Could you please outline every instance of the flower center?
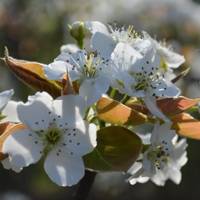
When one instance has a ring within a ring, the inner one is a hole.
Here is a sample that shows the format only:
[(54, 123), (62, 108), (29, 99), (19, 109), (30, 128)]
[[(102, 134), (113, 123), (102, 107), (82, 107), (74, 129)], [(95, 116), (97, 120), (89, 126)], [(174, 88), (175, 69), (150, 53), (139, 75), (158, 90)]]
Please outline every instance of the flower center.
[(147, 158), (154, 164), (155, 168), (159, 170), (162, 169), (163, 169), (167, 162), (168, 162), (169, 158), (168, 148), (165, 148), (164, 145), (159, 145), (155, 147), (150, 147), (150, 149), (147, 154)]
[(45, 139), (48, 145), (53, 145), (57, 144), (61, 137), (61, 133), (60, 129), (59, 129), (56, 127), (51, 127), (53, 128), (49, 128), (46, 133), (45, 135)]
[(94, 55), (94, 53), (92, 53), (88, 55), (85, 59), (85, 63), (82, 69), (82, 75), (83, 73), (84, 77), (89, 78), (93, 78), (98, 75), (98, 72), (102, 70), (103, 65), (107, 65), (108, 61), (107, 59), (106, 61), (99, 57)]
[(129, 26), (128, 28), (122, 27), (118, 28), (116, 27), (112, 28), (114, 27), (110, 27), (111, 33), (111, 35), (114, 41), (115, 40), (117, 42), (134, 42), (136, 38), (140, 37), (139, 36), (137, 32), (135, 31), (133, 26)]
[(157, 70), (156, 71), (153, 67), (153, 70), (149, 72), (145, 71), (137, 73), (135, 73), (131, 72), (132, 77), (133, 76), (137, 83), (135, 86), (135, 84), (131, 87), (137, 91), (142, 90), (146, 90), (150, 88), (152, 89), (156, 89), (161, 83), (161, 79), (162, 80), (164, 75), (162, 74)]

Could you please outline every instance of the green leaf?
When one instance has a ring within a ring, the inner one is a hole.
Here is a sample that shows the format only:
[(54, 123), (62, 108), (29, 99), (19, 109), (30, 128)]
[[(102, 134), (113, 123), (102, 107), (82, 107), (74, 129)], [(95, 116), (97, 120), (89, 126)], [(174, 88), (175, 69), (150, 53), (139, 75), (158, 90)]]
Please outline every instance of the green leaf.
[(127, 171), (136, 160), (138, 157), (142, 149), (142, 142), (141, 140), (136, 134), (129, 130), (123, 127), (117, 126), (109, 126), (111, 127), (107, 127), (100, 129), (97, 133), (97, 146), (94, 150), (94, 151), (84, 157), (85, 164), (87, 168), (98, 171)]

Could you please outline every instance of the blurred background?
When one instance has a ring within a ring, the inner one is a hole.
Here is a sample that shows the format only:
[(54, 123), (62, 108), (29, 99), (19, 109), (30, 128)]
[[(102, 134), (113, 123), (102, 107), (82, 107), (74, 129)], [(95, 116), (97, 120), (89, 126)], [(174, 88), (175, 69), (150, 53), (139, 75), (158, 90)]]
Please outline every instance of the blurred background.
[[(187, 77), (179, 83), (183, 90), (183, 94), (189, 97), (200, 97), (200, 91), (200, 1), (196, 0), (100, 0), (90, 0), (86, 1), (80, 0), (8, 0), (0, 0), (0, 56), (3, 56), (4, 46), (8, 47), (11, 56), (21, 59), (37, 61), (44, 63), (50, 63), (59, 53), (60, 45), (70, 42), (74, 42), (67, 32), (67, 25), (77, 20), (98, 20), (107, 23), (132, 24), (138, 32), (145, 30), (160, 40), (166, 39), (176, 51), (184, 54), (187, 60), (185, 65), (191, 67), (191, 71)], [(189, 162), (183, 169), (183, 179), (180, 185), (176, 185), (168, 181), (165, 187), (158, 187), (150, 183), (131, 186), (124, 181), (125, 177), (118, 173), (104, 173), (97, 175), (88, 199), (91, 200), (151, 200), (200, 199), (200, 143), (196, 141), (189, 141), (189, 146), (188, 150)], [(77, 186), (70, 188), (64, 188), (58, 187), (49, 180), (42, 167), (42, 163), (23, 170), (22, 174), (15, 174), (14, 172), (4, 170), (0, 165), (0, 200), (58, 200), (71, 199), (76, 191)], [(25, 99), (32, 91), (17, 80), (8, 70), (2, 62), (0, 64), (0, 90), (15, 88), (15, 99)]]

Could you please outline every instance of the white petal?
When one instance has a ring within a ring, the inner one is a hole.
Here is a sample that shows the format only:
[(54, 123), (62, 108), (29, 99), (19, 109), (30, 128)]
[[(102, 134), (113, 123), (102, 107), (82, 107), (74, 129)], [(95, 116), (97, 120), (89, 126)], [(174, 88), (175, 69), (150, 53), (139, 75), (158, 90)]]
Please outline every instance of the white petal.
[(48, 65), (44, 65), (43, 68), (44, 66), (45, 75), (46, 75), (48, 79), (53, 80), (61, 80), (63, 78), (64, 74), (68, 73), (67, 72), (67, 68), (71, 67), (70, 66), (69, 64), (63, 61), (54, 61), (54, 62)]
[(93, 78), (84, 80), (84, 81), (81, 85), (79, 91), (79, 95), (83, 97), (86, 100), (87, 106), (90, 106), (96, 102), (101, 98), (103, 94), (107, 94), (106, 93), (109, 88), (109, 82), (107, 78), (101, 77), (96, 77), (98, 78)]
[(154, 45), (157, 50), (159, 54), (165, 62), (169, 68), (177, 68), (182, 64), (186, 61), (185, 60), (184, 56), (183, 56), (179, 54), (174, 52), (168, 48), (162, 45), (158, 42), (152, 38), (151, 37), (148, 33), (143, 31), (143, 33), (145, 40), (149, 40)]
[(129, 95), (130, 96), (135, 96), (135, 93), (132, 92), (134, 92), (131, 86), (133, 86), (135, 83), (135, 79), (126, 72), (122, 72), (118, 71), (115, 73), (114, 70), (112, 75), (110, 75), (110, 78), (112, 82), (111, 81), (111, 86), (119, 91), (120, 93)]
[(73, 44), (68, 44), (66, 45), (62, 45), (60, 50), (61, 52), (70, 53), (75, 53), (80, 50), (77, 45)]
[(67, 96), (62, 96), (56, 99), (53, 103), (54, 111), (57, 116), (59, 116), (57, 119), (57, 123), (60, 124), (64, 125), (66, 122), (69, 126), (74, 127), (74, 125), (84, 118), (86, 109), (86, 103), (82, 97), (78, 95), (65, 95)]
[(113, 41), (112, 37), (99, 32), (97, 32), (92, 36), (92, 40), (91, 41), (93, 50), (97, 51), (104, 59), (110, 59), (111, 54), (114, 49), (116, 44), (114, 40)]
[(85, 24), (86, 28), (93, 34), (97, 32), (100, 32), (108, 35), (109, 33), (107, 27), (102, 23), (98, 21), (86, 21)]
[(0, 93), (0, 112), (1, 112), (8, 102), (13, 95), (14, 94), (14, 90), (10, 89), (12, 90), (7, 90)]
[(86, 121), (85, 123), (79, 121), (73, 129), (69, 129), (64, 136), (63, 143), (62, 142), (61, 145), (62, 148), (62, 144), (65, 143), (66, 145), (67, 150), (70, 154), (75, 155), (81, 156), (85, 155), (89, 153), (94, 149), (97, 144), (96, 137), (96, 125), (94, 124), (88, 124)]
[(1, 161), (2, 164), (5, 170), (6, 168), (7, 170), (11, 169), (17, 173), (21, 172), (22, 170), (22, 168), (17, 167), (13, 165), (13, 162), (11, 166), (11, 164), (9, 157)]
[(131, 65), (132, 65), (138, 60), (136, 59), (142, 58), (142, 55), (128, 44), (124, 43), (118, 43), (115, 48), (112, 54), (111, 53), (111, 58), (116, 66), (119, 66), (128, 72), (129, 69)]
[(156, 87), (155, 88), (153, 91), (152, 89), (152, 93), (155, 93), (156, 96), (161, 97), (178, 97), (180, 94), (180, 89), (177, 87), (172, 83), (171, 82), (164, 79), (160, 80), (159, 79), (159, 84), (155, 86), (152, 82), (152, 85)]
[(162, 119), (166, 122), (170, 122), (170, 120), (163, 114), (161, 110), (157, 107), (156, 100), (155, 98), (147, 94), (143, 99), (147, 107), (152, 114), (161, 119)]
[(152, 132), (151, 143), (154, 143), (156, 141), (159, 143), (163, 142), (161, 141), (163, 140), (172, 142), (172, 139), (176, 136), (176, 132), (175, 131), (171, 129), (172, 123), (170, 122), (166, 123), (164, 123), (162, 124), (156, 123), (154, 126), (154, 128)]
[(185, 165), (186, 164), (188, 159), (187, 158), (187, 154), (186, 149), (188, 145), (187, 144), (186, 139), (181, 139), (176, 145), (175, 143), (175, 148), (172, 156), (173, 156), (172, 160), (173, 158), (174, 162), (176, 162), (179, 168)]
[(137, 39), (139, 40), (135, 40), (137, 41), (133, 43), (135, 44), (131, 46), (135, 49), (136, 49), (136, 50), (144, 55), (148, 50), (151, 45), (152, 45), (150, 40), (148, 39)]
[(38, 162), (41, 158), (44, 147), (43, 148), (43, 143), (37, 135), (33, 132), (27, 129), (23, 129), (18, 131), (17, 131), (8, 137), (3, 144), (2, 151), (4, 154), (8, 154), (10, 162), (12, 169), (18, 168), (18, 169), (29, 166), (31, 164)]
[(166, 181), (168, 178), (168, 174), (160, 170), (156, 171), (158, 172), (150, 179), (157, 185), (160, 186), (164, 186)]
[(159, 44), (160, 49), (159, 47), (158, 50), (161, 56), (162, 57), (169, 68), (177, 68), (185, 62), (185, 60), (184, 56), (181, 55), (172, 51), (165, 47), (163, 47), (160, 45)]
[(148, 177), (138, 176), (140, 177), (130, 177), (129, 182), (131, 185), (135, 185), (137, 183), (147, 183), (145, 182), (149, 181), (150, 178)]
[(28, 98), (29, 101), (26, 103), (20, 103), (17, 108), (18, 114), (20, 121), (27, 125), (30, 129), (35, 130), (46, 130), (49, 126), (49, 124), (54, 116), (52, 114), (52, 108), (53, 104), (52, 97), (45, 92), (39, 93), (41, 92), (39, 92), (35, 94), (35, 95)]
[(19, 104), (19, 102), (13, 101), (9, 101), (7, 105), (5, 107), (2, 112), (3, 116), (5, 116), (7, 117), (3, 119), (2, 122), (6, 122), (7, 121), (12, 122), (16, 122), (14, 123), (20, 122), (17, 111), (17, 107)]
[(132, 175), (133, 175), (138, 172), (138, 169), (139, 171), (142, 167), (142, 163), (138, 162), (136, 162), (128, 169), (127, 173), (131, 174)]
[(29, 103), (33, 103), (35, 100), (42, 101), (44, 103), (48, 102), (47, 106), (49, 103), (50, 102), (54, 99), (46, 92), (36, 92), (34, 95), (30, 96), (28, 96), (28, 101)]
[(169, 166), (167, 170), (169, 171), (163, 173), (167, 174), (170, 179), (176, 184), (180, 184), (182, 177), (182, 175), (180, 169), (176, 168), (176, 165), (173, 165)]
[(83, 161), (81, 157), (77, 157), (68, 155), (66, 153), (62, 152), (58, 155), (56, 150), (55, 149), (48, 153), (46, 160), (45, 158), (45, 160), (44, 167), (45, 171), (51, 180), (55, 183), (60, 186), (71, 186), (77, 184), (84, 175), (84, 173), (85, 169)]
[(160, 57), (156, 52), (153, 46), (151, 44), (146, 50), (146, 51), (141, 58), (137, 59), (135, 63), (132, 65), (131, 70), (132, 72), (136, 72), (137, 73), (141, 72), (147, 75), (151, 73), (152, 72), (156, 71), (156, 69), (160, 67)]

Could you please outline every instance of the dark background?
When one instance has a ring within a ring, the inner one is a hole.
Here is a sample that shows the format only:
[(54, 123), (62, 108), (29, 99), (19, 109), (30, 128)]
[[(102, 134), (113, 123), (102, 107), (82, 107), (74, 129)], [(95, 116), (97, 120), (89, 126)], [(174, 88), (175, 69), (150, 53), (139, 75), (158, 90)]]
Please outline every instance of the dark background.
[[(68, 42), (74, 42), (67, 32), (67, 24), (77, 20), (97, 20), (110, 23), (117, 22), (120, 24), (132, 24), (139, 31), (145, 30), (160, 40), (166, 39), (166, 41), (170, 42), (175, 50), (184, 54), (187, 60), (185, 65), (191, 67), (190, 73), (184, 80), (179, 82), (179, 86), (182, 87), (183, 94), (192, 97), (200, 97), (200, 5), (197, 0), (122, 0), (103, 0), (99, 1), (95, 0), (84, 1), (80, 0), (8, 0), (0, 0), (0, 56), (3, 56), (3, 52), (4, 46), (7, 46), (11, 55), (19, 59), (32, 60), (44, 63), (50, 63), (59, 52), (60, 46)], [(125, 177), (118, 173), (102, 173), (97, 176), (88, 199), (91, 200), (154, 200), (160, 199), (165, 200), (185, 199), (196, 200), (200, 199), (200, 143), (197, 141), (188, 141), (189, 145), (188, 152), (189, 162), (183, 169), (183, 179), (180, 185), (176, 185), (168, 181), (165, 187), (158, 187), (150, 183), (131, 186), (125, 182)], [(70, 188), (62, 188), (55, 185), (49, 180), (42, 167), (42, 163), (25, 169), (19, 174), (4, 170), (0, 165), (0, 200), (58, 200), (71, 199), (76, 192), (77, 186)], [(15, 88), (15, 99), (26, 99), (28, 95), (34, 92), (19, 82), (7, 69), (2, 62), (0, 65), (0, 90)]]

